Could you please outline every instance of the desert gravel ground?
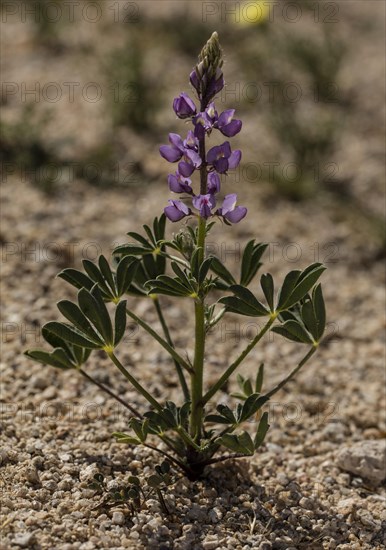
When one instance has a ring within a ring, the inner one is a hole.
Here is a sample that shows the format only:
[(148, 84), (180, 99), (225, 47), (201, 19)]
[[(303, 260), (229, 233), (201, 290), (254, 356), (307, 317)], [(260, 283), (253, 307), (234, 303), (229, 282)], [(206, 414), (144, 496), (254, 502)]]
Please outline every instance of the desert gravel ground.
[[(109, 253), (114, 242), (124, 242), (126, 232), (151, 219), (169, 193), (159, 184), (134, 192), (92, 191), (80, 181), (51, 198), (24, 183), (11, 179), (3, 186), (2, 281), (3, 316), (1, 422), (2, 545), (4, 549), (28, 548), (90, 550), (94, 548), (257, 549), (327, 548), (352, 549), (383, 548), (385, 532), (385, 486), (339, 467), (339, 453), (351, 445), (384, 438), (386, 431), (384, 414), (385, 396), (382, 381), (384, 374), (383, 265), (372, 258), (376, 251), (369, 250), (364, 238), (317, 204), (292, 204), (281, 200), (272, 205), (264, 192), (246, 186), (240, 193), (252, 214), (234, 230), (219, 225), (212, 239), (217, 247), (227, 242), (227, 266), (237, 269), (234, 252), (252, 235), (270, 243), (266, 264), (277, 279), (294, 266), (303, 267), (313, 259), (325, 260), (329, 270), (323, 276), (331, 340), (270, 407), (272, 427), (261, 452), (249, 460), (219, 465), (212, 469), (207, 479), (196, 483), (180, 480), (165, 496), (172, 515), (165, 517), (154, 499), (136, 516), (130, 517), (124, 509), (95, 509), (100, 499), (87, 487), (95, 472), (103, 472), (111, 487), (130, 472), (146, 476), (160, 459), (146, 450), (119, 446), (113, 440), (110, 432), (126, 429), (128, 416), (125, 410), (71, 372), (60, 372), (38, 365), (22, 355), (24, 348), (40, 346), (39, 326), (59, 316), (54, 301), (73, 294), (65, 283), (53, 277), (65, 264), (79, 266), (82, 257), (94, 258), (97, 252)], [(165, 353), (134, 325), (119, 352), (144, 384), (162, 398), (180, 399), (173, 372)], [(257, 327), (251, 319), (238, 326), (230, 316), (211, 337), (207, 358), (209, 363), (208, 382), (214, 380)], [(261, 360), (266, 362), (266, 388), (273, 386), (292, 366), (302, 351), (283, 339), (267, 340), (246, 360), (242, 372), (252, 374)], [(105, 358), (94, 355), (87, 368), (132, 403), (142, 406), (139, 399)], [(189, 302), (178, 308), (173, 300), (166, 300), (166, 313), (181, 349), (190, 350), (191, 318)], [(150, 304), (142, 299), (135, 308), (158, 326)], [(319, 243), (319, 258), (315, 258), (315, 243)], [(226, 393), (219, 400), (227, 402)]]

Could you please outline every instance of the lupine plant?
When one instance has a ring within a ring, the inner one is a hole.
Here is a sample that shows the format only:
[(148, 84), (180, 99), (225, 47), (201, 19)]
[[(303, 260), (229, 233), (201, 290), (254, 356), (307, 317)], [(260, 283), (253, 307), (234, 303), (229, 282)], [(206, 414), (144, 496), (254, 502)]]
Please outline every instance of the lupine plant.
[[(228, 139), (238, 134), (243, 126), (232, 108), (218, 113), (214, 99), (224, 86), (222, 53), (217, 36), (215, 32), (201, 51), (198, 63), (190, 74), (190, 82), (197, 101), (184, 92), (174, 99), (173, 108), (177, 117), (192, 124), (185, 139), (174, 133), (169, 134), (169, 145), (160, 146), (161, 157), (178, 166), (168, 177), (169, 191), (181, 196), (177, 200), (171, 199), (161, 215), (154, 220), (152, 226), (144, 225), (144, 233), (129, 232), (130, 241), (114, 249), (111, 265), (103, 255), (96, 264), (88, 260), (83, 260), (84, 272), (67, 268), (58, 275), (78, 289), (77, 304), (64, 299), (56, 305), (67, 322), (49, 322), (41, 329), (45, 339), (54, 349), (50, 352), (30, 349), (26, 354), (42, 363), (63, 369), (73, 369), (131, 410), (127, 433), (115, 433), (116, 441), (132, 445), (142, 445), (159, 453), (192, 481), (202, 476), (206, 467), (219, 461), (253, 455), (262, 444), (269, 428), (268, 412), (263, 410), (270, 398), (291, 380), (317, 350), (325, 328), (325, 309), (321, 285), (316, 283), (325, 268), (317, 262), (304, 269), (289, 271), (277, 293), (272, 275), (261, 274), (259, 296), (248, 288), (256, 277), (267, 244), (249, 241), (244, 248), (239, 276), (232, 274), (220, 259), (206, 250), (206, 240), (216, 221), (229, 226), (239, 222), (247, 215), (247, 208), (237, 205), (236, 194), (227, 194), (220, 202), (221, 176), (238, 167), (242, 151), (232, 149)], [(115, 352), (125, 333), (127, 317), (148, 332), (169, 355), (181, 388), (182, 401), (178, 403), (158, 399), (138, 381), (133, 369), (124, 367)], [(221, 393), (234, 373), (270, 330), (287, 339), (308, 346), (303, 358), (277, 386), (263, 392), (264, 365), (260, 365), (252, 379), (237, 375), (240, 390), (232, 395), (236, 402), (234, 409), (221, 402)], [(228, 313), (264, 319), (264, 325), (237, 357), (230, 361), (216, 381), (209, 387), (204, 387), (204, 372), (211, 366), (206, 363), (206, 344), (211, 335), (210, 331)], [(109, 388), (91, 376), (84, 365), (94, 350), (102, 350), (148, 405), (148, 411), (126, 402)], [(193, 305), (195, 321), (193, 357), (178, 351), (169, 329), (163, 296), (188, 300)], [(135, 313), (133, 307), (136, 298), (152, 300), (162, 328), (161, 332)], [(169, 240), (165, 235), (166, 220), (176, 223), (184, 219), (182, 228)], [(207, 139), (217, 132), (226, 140), (207, 149)], [(199, 181), (193, 182), (197, 173)]]

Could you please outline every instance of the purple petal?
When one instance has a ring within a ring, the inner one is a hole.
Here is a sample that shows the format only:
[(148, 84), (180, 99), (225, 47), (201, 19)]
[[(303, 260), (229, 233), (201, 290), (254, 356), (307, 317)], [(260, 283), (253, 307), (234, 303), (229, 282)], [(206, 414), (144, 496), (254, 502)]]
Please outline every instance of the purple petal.
[(169, 162), (175, 162), (179, 160), (182, 156), (182, 152), (173, 146), (162, 145), (159, 150), (161, 155), (161, 156)]
[(208, 176), (208, 192), (211, 193), (219, 193), (221, 184), (219, 175), (215, 172), (210, 172)]
[(183, 161), (181, 161), (178, 165), (178, 170), (181, 175), (188, 178), (189, 177), (191, 176), (195, 169), (194, 165), (190, 163)]
[(227, 158), (222, 157), (215, 161), (213, 164), (217, 172), (222, 174), (227, 172), (229, 167), (229, 163)]
[(242, 125), (242, 124), (241, 120), (233, 120), (228, 124), (219, 128), (223, 135), (227, 137), (233, 137), (240, 132)]
[(218, 119), (218, 127), (220, 128), (229, 124), (232, 120), (235, 113), (235, 109), (228, 109), (230, 110), (226, 110), (221, 113)]
[(190, 214), (190, 210), (183, 202), (179, 201), (169, 200), (169, 206), (165, 207), (164, 212), (167, 217), (173, 222), (175, 222)]
[(241, 158), (241, 152), (240, 150), (236, 150), (230, 155), (229, 160), (229, 169), (235, 169), (239, 165)]
[(231, 150), (231, 146), (229, 142), (227, 141), (220, 146), (223, 156), (228, 159), (231, 155), (232, 151)]
[(222, 214), (225, 215), (229, 212), (233, 210), (235, 208), (237, 200), (237, 196), (234, 192), (233, 194), (229, 194), (224, 197), (222, 208)]
[(221, 152), (221, 150), (219, 146), (214, 146), (208, 151), (207, 156), (207, 162), (211, 164), (215, 161)]
[(183, 152), (184, 150), (184, 146), (183, 141), (180, 135), (173, 133), (169, 133), (169, 141), (171, 144), (173, 146)]
[(196, 152), (192, 150), (186, 150), (185, 153), (185, 158), (188, 162), (192, 163), (195, 168), (199, 168), (202, 164), (202, 160), (199, 154)]
[(227, 213), (224, 217), (229, 221), (232, 223), (237, 223), (246, 216), (247, 212), (247, 208), (239, 206), (236, 206), (233, 211)]

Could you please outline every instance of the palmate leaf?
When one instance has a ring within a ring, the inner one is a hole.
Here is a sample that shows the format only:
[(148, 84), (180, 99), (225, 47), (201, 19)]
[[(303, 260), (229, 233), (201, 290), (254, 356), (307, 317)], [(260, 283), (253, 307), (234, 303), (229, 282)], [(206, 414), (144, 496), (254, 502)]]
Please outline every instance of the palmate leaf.
[(247, 456), (253, 456), (255, 449), (254, 443), (251, 437), (248, 433), (244, 431), (240, 435), (230, 434), (225, 434), (215, 441), (220, 444), (236, 453)]
[(43, 364), (52, 366), (57, 368), (66, 370), (74, 368), (75, 366), (69, 358), (63, 349), (59, 348), (55, 348), (52, 352), (48, 352), (38, 349), (26, 350), (25, 355)]
[(42, 327), (48, 332), (50, 332), (69, 343), (73, 345), (78, 346), (89, 349), (99, 349), (103, 347), (99, 342), (92, 341), (74, 327), (66, 323), (54, 322), (48, 322)]
[(254, 317), (258, 317), (268, 315), (269, 311), (258, 301), (250, 290), (239, 285), (233, 285), (229, 288), (234, 294), (234, 296), (221, 298), (219, 302), (224, 304), (229, 312), (237, 313), (243, 315)]
[(86, 274), (80, 271), (73, 269), (64, 269), (58, 276), (77, 288), (80, 289), (84, 288), (90, 292), (96, 284), (98, 287), (104, 301), (109, 302), (113, 301), (116, 302), (125, 294), (131, 285), (136, 274), (139, 262), (135, 257), (126, 257), (119, 262), (115, 274), (112, 270), (107, 260), (104, 256), (100, 256), (98, 260), (98, 265), (88, 260), (84, 260), (83, 264)]
[(113, 343), (113, 329), (110, 317), (106, 306), (104, 302), (100, 291), (97, 285), (95, 285), (90, 292), (85, 289), (81, 289), (78, 294), (78, 298), (79, 306), (83, 313), (94, 325), (102, 337), (105, 344), (112, 345)]
[(133, 284), (128, 291), (133, 294), (140, 295), (147, 295), (143, 288), (144, 284), (151, 279), (155, 279), (157, 276), (165, 273), (166, 265), (166, 259), (162, 254), (165, 250), (165, 232), (166, 218), (164, 214), (159, 218), (155, 218), (152, 229), (146, 225), (143, 226), (146, 236), (141, 235), (135, 232), (129, 232), (128, 235), (137, 242), (121, 245), (115, 248), (113, 252), (114, 256), (123, 259), (127, 257), (137, 257), (140, 262), (141, 266), (133, 280)]
[(292, 320), (288, 320), (282, 325), (273, 327), (272, 331), (285, 337), (285, 338), (298, 343), (313, 343), (313, 339), (303, 326), (298, 321)]
[[(251, 240), (247, 244), (244, 250), (241, 262), (240, 279), (240, 285), (245, 287), (249, 285), (255, 276), (258, 270), (261, 266), (260, 260), (268, 245), (264, 243), (255, 244), (255, 240)], [(218, 257), (214, 256), (210, 269), (220, 278), (223, 283), (218, 282), (217, 287), (224, 290), (228, 288), (232, 285), (237, 285), (237, 281), (232, 274)]]
[(151, 280), (146, 283), (146, 287), (149, 289), (147, 294), (160, 294), (172, 296), (188, 297), (195, 293), (195, 289), (191, 286), (189, 281), (183, 283), (179, 277), (173, 278), (167, 275), (159, 275), (155, 280)]
[(321, 263), (313, 263), (302, 272), (298, 270), (291, 271), (285, 278), (282, 287), (280, 291), (277, 308), (278, 311), (283, 311), (289, 308), (298, 302), (307, 294), (317, 281), (326, 268)]

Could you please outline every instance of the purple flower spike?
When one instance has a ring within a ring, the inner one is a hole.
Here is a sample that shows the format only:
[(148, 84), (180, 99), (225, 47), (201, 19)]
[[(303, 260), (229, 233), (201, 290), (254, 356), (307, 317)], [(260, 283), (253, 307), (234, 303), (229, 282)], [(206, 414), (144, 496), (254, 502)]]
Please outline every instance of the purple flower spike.
[(210, 172), (208, 176), (207, 184), (208, 192), (211, 194), (215, 194), (219, 192), (221, 184), (219, 175), (215, 172)]
[(169, 187), (172, 192), (177, 193), (184, 193), (192, 194), (192, 181), (188, 178), (183, 177), (178, 171), (174, 175), (169, 173), (168, 179)]
[(232, 137), (239, 133), (241, 129), (242, 125), (241, 121), (233, 118), (235, 111), (234, 109), (230, 109), (223, 112), (218, 118), (217, 124), (215, 126), (227, 137)]
[(170, 146), (166, 145), (161, 146), (159, 150), (162, 157), (171, 163), (176, 162), (181, 159), (184, 152), (184, 145), (182, 139), (178, 134), (170, 133), (169, 138)]
[(235, 169), (238, 165), (240, 161), (241, 157), (241, 151), (237, 150), (233, 152), (231, 150), (230, 143), (225, 141), (222, 145), (213, 147), (214, 148), (210, 149), (207, 155), (207, 159), (208, 163), (214, 166), (215, 170), (219, 173), (226, 173), (230, 169)]
[(247, 208), (240, 206), (236, 206), (237, 198), (237, 194), (230, 194), (225, 196), (222, 207), (217, 210), (216, 214), (223, 217), (225, 222), (236, 223), (240, 221), (245, 217), (247, 212)]
[(173, 104), (173, 108), (176, 114), (180, 119), (184, 119), (192, 117), (196, 114), (196, 107), (192, 99), (186, 93), (182, 92), (178, 97), (174, 99)]
[(176, 222), (187, 216), (191, 214), (191, 210), (181, 201), (177, 200), (169, 200), (169, 206), (165, 207), (164, 212), (167, 218), (173, 222)]
[(216, 203), (214, 195), (210, 194), (200, 195), (193, 197), (192, 203), (195, 208), (199, 210), (200, 216), (206, 219), (212, 215), (211, 211), (214, 207)]

